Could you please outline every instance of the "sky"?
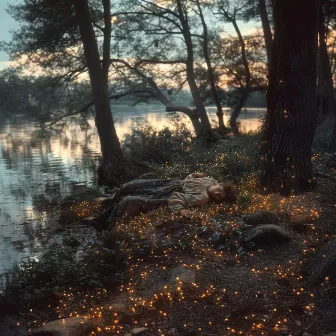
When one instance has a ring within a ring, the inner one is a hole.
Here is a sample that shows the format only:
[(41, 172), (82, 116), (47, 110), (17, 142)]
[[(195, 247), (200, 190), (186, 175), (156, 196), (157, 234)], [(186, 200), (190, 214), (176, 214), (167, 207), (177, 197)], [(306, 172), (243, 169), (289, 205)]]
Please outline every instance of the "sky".
[[(8, 4), (14, 4), (12, 5), (19, 3), (19, 0), (0, 0), (0, 41), (10, 41), (10, 30), (15, 29), (19, 27), (19, 24), (12, 19), (6, 11)], [(3, 67), (3, 62), (8, 61), (8, 56), (4, 53), (0, 51), (0, 64), (1, 62), (0, 67)]]

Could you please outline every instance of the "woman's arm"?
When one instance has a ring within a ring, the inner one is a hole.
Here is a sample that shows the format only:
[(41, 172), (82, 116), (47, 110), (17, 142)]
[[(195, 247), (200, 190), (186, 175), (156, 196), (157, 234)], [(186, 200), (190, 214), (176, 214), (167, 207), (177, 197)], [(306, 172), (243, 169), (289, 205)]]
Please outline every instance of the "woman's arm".
[(179, 214), (180, 210), (184, 210), (186, 206), (190, 205), (195, 206), (199, 206), (207, 204), (209, 201), (209, 197), (207, 193), (191, 194), (185, 194), (177, 192), (175, 192), (168, 201), (168, 208), (172, 211)]

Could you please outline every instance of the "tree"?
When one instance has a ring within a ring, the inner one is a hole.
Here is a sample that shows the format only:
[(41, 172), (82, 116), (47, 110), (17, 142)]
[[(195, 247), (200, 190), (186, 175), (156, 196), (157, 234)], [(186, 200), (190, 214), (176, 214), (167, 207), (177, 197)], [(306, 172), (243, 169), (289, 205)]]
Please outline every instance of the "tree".
[(219, 89), (216, 86), (216, 80), (210, 57), (209, 46), (209, 42), (208, 29), (199, 0), (196, 0), (197, 10), (198, 8), (198, 14), (200, 17), (203, 29), (203, 33), (202, 46), (204, 57), (207, 67), (207, 75), (209, 84), (210, 84), (212, 100), (213, 100), (217, 108), (217, 115), (219, 123), (219, 127), (225, 131), (224, 119), (224, 115), (220, 99)]
[[(238, 116), (247, 100), (249, 93), (255, 91), (264, 89), (265, 87), (260, 85), (254, 86), (249, 59), (249, 53), (251, 56), (251, 52), (247, 49), (251, 48), (255, 50), (255, 41), (246, 41), (243, 36), (238, 25), (237, 20), (244, 14), (243, 9), (247, 6), (246, 2), (242, 3), (235, 1), (231, 2), (227, 0), (220, 0), (217, 4), (217, 15), (221, 17), (221, 19), (232, 24), (237, 35), (237, 40), (234, 41), (233, 48), (239, 48), (239, 59), (235, 58), (235, 63), (238, 67), (237, 71), (230, 69), (229, 70), (239, 84), (239, 89), (235, 89), (232, 94), (234, 97), (234, 103), (230, 118), (230, 125), (235, 133), (239, 133), (237, 123)], [(260, 64), (263, 63), (262, 56), (258, 61)], [(260, 53), (261, 46), (259, 43), (258, 50)], [(222, 53), (229, 54), (223, 50)], [(223, 48), (219, 48), (220, 51)]]
[[(266, 122), (261, 147), (262, 152), (259, 181), (260, 189), (266, 192), (280, 192), (283, 196), (309, 190), (315, 186), (315, 182), (311, 160), (311, 154), (312, 142), (317, 123), (316, 94), (316, 81), (318, 30), (318, 0), (274, 0), (274, 17), (275, 29), (270, 79), (267, 94), (267, 109)], [(302, 8), (305, 8), (305, 15), (302, 15)]]
[(271, 27), (272, 23), (272, 13), (273, 15), (272, 2), (274, 0), (246, 0), (246, 6), (243, 10), (241, 17), (244, 21), (257, 20), (261, 20), (262, 26), (267, 56), (268, 72), (270, 71), (272, 58), (272, 50), (273, 36)]
[(100, 140), (104, 174), (106, 183), (116, 183), (121, 176), (129, 174), (131, 170), (130, 162), (123, 156), (119, 140), (116, 133), (108, 97), (108, 79), (110, 63), (111, 29), (110, 0), (97, 0), (89, 3), (93, 6), (90, 9), (88, 0), (61, 0), (56, 2), (52, 0), (28, 0), (21, 4), (9, 7), (10, 14), (17, 20), (23, 23), (22, 28), (13, 33), (13, 41), (7, 46), (7, 50), (14, 58), (24, 55), (28, 56), (30, 61), (50, 70), (54, 71), (59, 79), (55, 82), (59, 85), (72, 80), (82, 73), (88, 71), (92, 90), (92, 96), (95, 107), (95, 121)]
[[(113, 15), (116, 19), (116, 28), (115, 32), (116, 40), (116, 58), (129, 62), (129, 57), (136, 60), (132, 66), (143, 73), (147, 77), (152, 78), (157, 84), (163, 77), (173, 79), (185, 76), (185, 79), (179, 80), (181, 84), (187, 83), (191, 92), (196, 112), (200, 121), (200, 137), (210, 139), (214, 137), (206, 110), (198, 86), (195, 72), (198, 54), (195, 52), (198, 45), (198, 41), (207, 36), (207, 32), (200, 21), (200, 12), (193, 14), (197, 7), (193, 2), (180, 0), (151, 2), (146, 0), (138, 0), (124, 2)], [(165, 74), (154, 65), (166, 65)], [(219, 123), (224, 127), (221, 114), (219, 114)], [(198, 22), (203, 29), (203, 35), (200, 31)]]
[(336, 102), (334, 90), (333, 75), (333, 71), (331, 65), (331, 61), (334, 57), (335, 39), (332, 41), (331, 54), (329, 54), (328, 39), (330, 31), (333, 27), (336, 16), (336, 2), (329, 0), (320, 1), (319, 16), (320, 17), (319, 24), (319, 61), (318, 84), (318, 100), (319, 114), (318, 123), (321, 123), (327, 116), (331, 115), (334, 121), (334, 125), (331, 137), (329, 152), (332, 153), (336, 152)]

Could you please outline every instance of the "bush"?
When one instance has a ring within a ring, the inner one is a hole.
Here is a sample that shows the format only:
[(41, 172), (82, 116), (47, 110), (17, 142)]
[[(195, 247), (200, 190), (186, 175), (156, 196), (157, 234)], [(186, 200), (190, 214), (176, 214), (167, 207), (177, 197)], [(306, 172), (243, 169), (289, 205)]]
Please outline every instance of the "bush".
[(256, 166), (258, 150), (257, 144), (259, 140), (259, 134), (255, 133), (245, 134), (227, 139), (218, 141), (217, 143), (205, 144), (193, 137), (190, 131), (186, 129), (185, 124), (176, 124), (173, 130), (167, 128), (161, 131), (155, 131), (151, 126), (145, 126), (138, 130), (134, 130), (125, 140), (124, 149), (130, 157), (132, 159), (139, 162), (148, 162), (159, 176), (163, 178), (171, 177), (176, 178), (183, 178), (188, 174), (196, 171), (201, 172), (205, 172), (210, 175), (219, 180), (229, 179), (234, 182), (238, 182), (251, 172)]
[(192, 141), (192, 133), (182, 124), (173, 130), (166, 128), (160, 131), (156, 131), (153, 127), (144, 125), (141, 129), (133, 130), (131, 134), (126, 136), (123, 146), (125, 153), (133, 160), (137, 162), (144, 162), (161, 164), (164, 163), (171, 163), (175, 160), (176, 156), (179, 156), (188, 150)]

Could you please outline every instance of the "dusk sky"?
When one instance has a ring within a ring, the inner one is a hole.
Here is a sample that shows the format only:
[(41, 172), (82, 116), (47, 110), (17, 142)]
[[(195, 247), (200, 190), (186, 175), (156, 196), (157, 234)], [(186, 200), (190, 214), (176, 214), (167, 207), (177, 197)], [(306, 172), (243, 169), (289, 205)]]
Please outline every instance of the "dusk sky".
[[(0, 2), (0, 41), (9, 41), (10, 39), (10, 30), (14, 29), (18, 27), (18, 23), (15, 22), (9, 15), (6, 10), (8, 6), (8, 4), (15, 4), (19, 2), (19, 0), (10, 0), (6, 1), (2, 0)], [(1, 64), (4, 61), (8, 60), (8, 56), (4, 53), (0, 51), (0, 60)]]

